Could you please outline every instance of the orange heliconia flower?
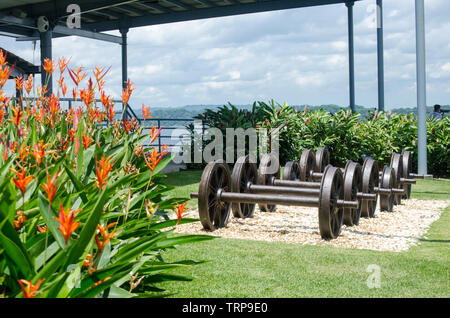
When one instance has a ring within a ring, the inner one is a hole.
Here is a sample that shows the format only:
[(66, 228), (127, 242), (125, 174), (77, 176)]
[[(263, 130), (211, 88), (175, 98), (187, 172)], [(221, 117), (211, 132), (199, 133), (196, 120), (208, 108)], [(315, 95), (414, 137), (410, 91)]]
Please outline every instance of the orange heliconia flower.
[(29, 149), (31, 148), (24, 143), (23, 143), (21, 147), (19, 149), (19, 158), (22, 163), (24, 162), (29, 153)]
[(11, 122), (16, 126), (16, 130), (17, 129), (23, 117), (23, 113), (18, 106), (16, 109), (14, 106), (11, 106), (11, 110), (13, 114), (11, 117), (12, 118), (7, 120)]
[(56, 67), (56, 66), (53, 65), (53, 61), (51, 59), (45, 58), (44, 60), (43, 67), (46, 72), (51, 75), (54, 71)]
[(182, 219), (184, 217), (188, 214), (187, 213), (183, 214), (186, 210), (186, 206), (187, 202), (184, 203), (180, 205), (179, 206), (178, 202), (174, 208), (174, 210), (177, 216), (177, 221), (176, 225), (180, 224), (179, 223)]
[(162, 130), (162, 127), (161, 127), (157, 130), (156, 131), (156, 127), (152, 125), (151, 127), (150, 134), (150, 139), (149, 144), (151, 144), (157, 139), (159, 135)]
[(65, 241), (66, 245), (67, 245), (69, 239), (72, 234), (75, 230), (80, 224), (79, 220), (74, 222), (74, 220), (75, 214), (82, 210), (81, 209), (73, 211), (72, 212), (69, 206), (66, 211), (61, 202), (60, 205), (59, 218), (53, 217), (59, 222), (60, 226), (58, 228), (61, 232)]
[[(97, 66), (94, 71), (94, 75), (98, 84), (100, 84), (105, 75), (108, 73), (111, 67), (105, 70), (105, 68), (102, 68), (101, 70), (100, 66)], [(98, 86), (103, 86), (101, 85), (100, 85)]]
[(102, 252), (104, 248), (111, 239), (115, 236), (118, 229), (117, 228), (115, 229), (110, 233), (107, 232), (108, 229), (116, 225), (118, 223), (116, 222), (115, 222), (103, 227), (98, 224), (98, 228), (102, 237), (103, 240), (101, 242), (100, 240), (97, 234), (96, 233), (95, 240), (100, 253)]
[(25, 221), (26, 221), (27, 217), (23, 215), (23, 211), (17, 211), (17, 220), (14, 220), (14, 226), (16, 230), (16, 231), (20, 229)]
[(43, 280), (39, 279), (35, 285), (32, 284), (31, 281), (26, 281), (28, 280), (20, 279), (22, 280), (18, 280), (18, 281), (21, 286), (22, 291), (25, 298), (34, 298), (38, 292), (38, 290)]
[(50, 204), (52, 203), (57, 189), (57, 185), (56, 181), (59, 175), (59, 171), (57, 171), (53, 177), (51, 177), (47, 169), (47, 183), (42, 185), (40, 185), (47, 195)]
[(82, 79), (85, 77), (86, 73), (81, 73), (83, 69), (82, 67), (76, 69), (75, 68), (71, 70), (69, 67), (68, 70), (70, 76), (76, 85), (77, 86), (78, 86)]
[(61, 74), (64, 73), (65, 69), (66, 69), (71, 58), (70, 57), (67, 61), (65, 57), (61, 57), (58, 61), (58, 63), (59, 69)]
[(111, 105), (107, 108), (107, 111), (106, 109), (108, 119), (111, 123), (114, 119), (114, 117), (116, 112), (114, 111), (114, 107), (115, 106)]
[(44, 144), (42, 139), (38, 142), (39, 143), (34, 145), (32, 154), (34, 155), (37, 164), (39, 167), (41, 163), (43, 158), (47, 155), (56, 152), (53, 150), (49, 150), (47, 151), (44, 149), (52, 145), (51, 143)]
[(111, 100), (111, 97), (109, 95), (105, 95), (107, 94), (103, 91), (101, 91), (100, 96), (100, 100), (103, 105), (105, 108), (106, 109), (110, 106), (112, 98)]
[(134, 84), (129, 80), (126, 82), (126, 87), (124, 88), (121, 96), (122, 98), (123, 103), (123, 107), (125, 107), (127, 105), (131, 95), (135, 88)]
[(108, 157), (105, 161), (105, 156), (103, 155), (100, 161), (97, 161), (97, 165), (96, 169), (97, 179), (96, 187), (97, 187), (101, 190), (103, 190), (104, 186), (106, 186), (108, 179), (108, 174), (112, 169), (114, 162), (110, 162), (112, 156)]
[(147, 118), (153, 118), (150, 115), (151, 112), (150, 111), (149, 107), (144, 105), (143, 103), (142, 106), (142, 110), (144, 122)]
[(30, 92), (33, 86), (33, 76), (30, 74), (24, 84), (25, 89), (28, 95), (29, 93), (30, 95)]
[(89, 135), (88, 136), (82, 135), (82, 143), (84, 147), (85, 151), (88, 148), (93, 141)]
[(17, 165), (21, 168), (21, 172), (15, 170), (11, 168), (10, 167), (10, 171), (14, 172), (16, 174), (17, 178), (18, 179), (12, 178), (12, 180), (15, 184), (20, 190), (22, 194), (23, 198), (24, 197), (26, 190), (26, 189), (28, 185), (35, 177), (32, 175), (27, 176), (24, 167), (23, 167), (19, 164)]
[(155, 147), (153, 150), (149, 152), (149, 155), (148, 158), (146, 154), (144, 154), (144, 156), (145, 162), (148, 168), (153, 172), (156, 167), (162, 159), (164, 155), (168, 153), (167, 146), (168, 145), (164, 145), (162, 148), (162, 150), (160, 154)]
[(24, 80), (22, 76), (21, 74), (20, 76), (16, 77), (15, 76), (16, 90), (21, 92), (23, 90)]
[(6, 82), (9, 78), (14, 68), (14, 66), (11, 67), (11, 68), (8, 66), (4, 66), (4, 64), (0, 64), (0, 88), (3, 87)]
[(65, 83), (63, 83), (61, 89), (61, 90), (62, 91), (64, 98), (67, 92), (67, 87)]

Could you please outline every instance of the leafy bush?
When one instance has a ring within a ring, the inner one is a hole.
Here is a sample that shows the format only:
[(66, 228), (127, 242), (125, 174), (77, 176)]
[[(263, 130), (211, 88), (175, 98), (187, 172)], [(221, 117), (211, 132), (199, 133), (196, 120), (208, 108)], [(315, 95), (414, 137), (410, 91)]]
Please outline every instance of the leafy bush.
[[(348, 160), (352, 160), (362, 162), (365, 156), (371, 156), (377, 160), (381, 166), (389, 165), (392, 151), (400, 152), (404, 149), (413, 152), (413, 170), (417, 172), (417, 120), (413, 114), (404, 115), (396, 113), (372, 112), (365, 118), (357, 113), (342, 109), (335, 113), (331, 113), (323, 110), (310, 110), (305, 107), (302, 112), (286, 104), (281, 105), (272, 101), (268, 104), (261, 102), (254, 103), (255, 113), (257, 113), (255, 128), (265, 128), (272, 129), (283, 127), (280, 132), (280, 160), (282, 164), (292, 160), (298, 160), (303, 150), (311, 148), (315, 149), (325, 146), (329, 147), (332, 165), (343, 167)], [(450, 119), (447, 117), (441, 120), (427, 120), (428, 172), (436, 176), (450, 176), (450, 134), (449, 127)], [(238, 127), (242, 123), (246, 127), (251, 126), (252, 121), (236, 120), (239, 110), (233, 106), (229, 109), (225, 106), (218, 113), (208, 110), (202, 119), (206, 120), (209, 126), (222, 129), (226, 122), (231, 127)], [(201, 114), (195, 118), (202, 118)]]
[[(180, 235), (172, 231), (177, 224), (197, 221), (184, 218), (185, 205), (182, 199), (168, 199), (166, 193), (174, 187), (164, 185), (160, 171), (171, 159), (155, 149), (142, 145), (146, 138), (158, 139), (159, 131), (153, 128), (147, 136), (135, 121), (111, 121), (108, 127), (103, 128), (98, 124), (113, 111), (111, 99), (104, 94), (102, 79), (106, 71), (99, 68), (94, 72), (96, 84), (89, 78), (87, 89), (78, 88), (79, 82), (84, 76), (81, 69), (69, 69), (69, 74), (76, 85), (74, 92), (81, 96), (84, 103), (66, 112), (61, 111), (58, 97), (60, 92), (64, 94), (65, 83), (61, 78), (67, 66), (64, 59), (59, 61), (60, 75), (58, 95), (43, 95), (41, 87), (37, 100), (27, 100), (21, 96), (15, 105), (1, 91), (0, 122), (0, 285), (0, 293), (5, 297), (133, 297), (166, 295), (154, 284), (163, 280), (186, 280), (186, 278), (166, 273), (174, 268), (196, 264), (191, 261), (168, 263), (161, 258), (160, 251), (181, 244), (212, 239), (208, 236)], [(97, 90), (101, 94), (104, 111), (97, 108), (93, 102)], [(0, 68), (7, 78), (10, 71), (5, 64), (4, 55), (0, 51)], [(129, 81), (122, 95), (126, 103), (134, 87)], [(48, 59), (43, 67), (51, 72), (56, 68)], [(31, 92), (31, 83), (25, 82), (26, 94)], [(18, 86), (25, 85), (20, 78), (15, 80)], [(170, 218), (171, 211), (175, 211), (176, 218)]]
[[(258, 122), (268, 118), (267, 111), (271, 110), (268, 105), (262, 102), (254, 103), (251, 110), (247, 110), (239, 109), (230, 103), (221, 107), (217, 110), (208, 109), (202, 114), (196, 115), (193, 119), (202, 120), (205, 129), (214, 127), (220, 129), (223, 135), (223, 159), (227, 159), (225, 157), (227, 141), (226, 130), (228, 128), (241, 128), (245, 130), (249, 128), (256, 128)], [(201, 140), (201, 145), (196, 145), (193, 137), (194, 135), (194, 125), (190, 123), (187, 127), (191, 134), (191, 151), (201, 147), (202, 150), (210, 141)], [(205, 166), (207, 162), (202, 159), (202, 163), (192, 163), (186, 164), (190, 168), (200, 168)], [(238, 144), (236, 138), (234, 138), (234, 147), (235, 161), (237, 158), (237, 150)], [(248, 144), (249, 146), (248, 138), (246, 138), (246, 154), (249, 150)], [(192, 161), (194, 161), (194, 156), (191, 154)]]

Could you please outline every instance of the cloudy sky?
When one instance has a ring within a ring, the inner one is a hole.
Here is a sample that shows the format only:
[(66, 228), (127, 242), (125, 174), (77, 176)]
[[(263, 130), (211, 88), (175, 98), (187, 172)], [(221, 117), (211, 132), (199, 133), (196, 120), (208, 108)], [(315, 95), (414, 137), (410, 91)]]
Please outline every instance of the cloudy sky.
[[(130, 104), (137, 108), (143, 103), (156, 107), (201, 104), (249, 104), (256, 100), (286, 102), (290, 104), (309, 104), (314, 105), (329, 104), (348, 105), (347, 7), (340, 5), (295, 9), (169, 24), (131, 29), (129, 33), (128, 62), (129, 68), (128, 75), (136, 87)], [(414, 0), (384, 0), (385, 92), (386, 109), (416, 105), (415, 32)], [(425, 0), (427, 72), (427, 104), (450, 104), (450, 6), (448, 0)], [(356, 104), (371, 107), (377, 106), (377, 90), (375, 0), (365, 0), (355, 4), (354, 10), (356, 98)], [(120, 45), (75, 37), (68, 37), (53, 40), (53, 58), (71, 57), (71, 66), (82, 66), (91, 70), (97, 65), (112, 67), (106, 79), (109, 93), (119, 97), (121, 88), (121, 50)], [(39, 60), (39, 41), (34, 52), (31, 42), (17, 42), (11, 38), (0, 36), (0, 46), (37, 64)]]

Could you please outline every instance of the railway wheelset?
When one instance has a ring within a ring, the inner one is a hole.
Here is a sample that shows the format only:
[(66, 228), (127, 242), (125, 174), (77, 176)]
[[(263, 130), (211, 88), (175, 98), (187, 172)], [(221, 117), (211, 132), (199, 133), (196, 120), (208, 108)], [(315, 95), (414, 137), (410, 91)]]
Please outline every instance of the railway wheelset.
[(385, 166), (380, 173), (377, 162), (371, 158), (365, 158), (363, 165), (349, 160), (343, 170), (329, 164), (330, 155), (327, 148), (323, 147), (316, 151), (304, 150), (300, 160), (286, 163), (282, 180), (280, 176), (280, 168), (278, 157), (271, 153), (262, 156), (258, 169), (255, 159), (249, 155), (238, 158), (231, 173), (228, 164), (221, 160), (210, 162), (203, 171), (198, 192), (191, 193), (191, 198), (198, 198), (198, 211), (202, 226), (207, 230), (212, 231), (227, 226), (231, 210), (235, 218), (247, 218), (252, 217), (257, 203), (261, 211), (268, 212), (275, 211), (277, 205), (313, 207), (318, 208), (319, 233), (323, 239), (333, 239), (339, 236), (343, 224), (350, 226), (358, 224), (360, 217), (374, 217), (378, 197), (380, 197), (380, 210), (392, 211), (394, 204), (400, 204), (401, 196), (409, 197), (411, 184), (415, 183), (413, 177), (420, 177), (410, 173), (411, 163), (411, 156), (409, 152), (400, 155), (392, 153), (391, 167)]

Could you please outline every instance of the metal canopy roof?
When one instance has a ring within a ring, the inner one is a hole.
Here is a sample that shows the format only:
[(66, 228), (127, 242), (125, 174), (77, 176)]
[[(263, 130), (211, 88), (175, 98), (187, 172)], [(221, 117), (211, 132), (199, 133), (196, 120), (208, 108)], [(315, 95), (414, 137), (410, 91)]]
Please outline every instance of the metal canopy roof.
[[(323, 5), (355, 2), (347, 0), (2, 0), (0, 4), (0, 34), (17, 37), (39, 37), (35, 20), (40, 16), (46, 16), (56, 28), (53, 31), (53, 37), (76, 35), (97, 38), (91, 33), (132, 28), (136, 27), (175, 22), (251, 13)], [(71, 4), (79, 4), (81, 11), (81, 29), (70, 29), (66, 27), (67, 16), (72, 12), (67, 12), (67, 7)], [(102, 33), (97, 39), (120, 43), (119, 39), (114, 40), (114, 36), (104, 37)]]
[(13, 66), (14, 66), (13, 72), (11, 73), (9, 78), (11, 79), (17, 76), (23, 75), (34, 74), (40, 73), (40, 66), (31, 63), (12, 53), (0, 47), (0, 48), (3, 52), (7, 52), (6, 57), (6, 61), (8, 65)]

